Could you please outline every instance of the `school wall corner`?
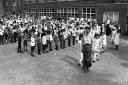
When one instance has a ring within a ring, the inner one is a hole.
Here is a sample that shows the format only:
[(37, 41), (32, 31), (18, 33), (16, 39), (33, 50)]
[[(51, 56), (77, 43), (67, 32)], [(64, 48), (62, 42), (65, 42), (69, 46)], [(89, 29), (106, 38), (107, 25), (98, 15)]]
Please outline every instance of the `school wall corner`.
[(119, 18), (118, 23), (120, 24), (121, 28), (121, 34), (122, 34), (126, 33), (127, 29), (127, 7), (126, 9), (123, 5), (117, 4), (109, 4), (105, 5), (97, 5), (96, 16), (97, 20), (99, 24), (103, 23), (103, 16), (104, 12), (118, 12), (119, 14)]

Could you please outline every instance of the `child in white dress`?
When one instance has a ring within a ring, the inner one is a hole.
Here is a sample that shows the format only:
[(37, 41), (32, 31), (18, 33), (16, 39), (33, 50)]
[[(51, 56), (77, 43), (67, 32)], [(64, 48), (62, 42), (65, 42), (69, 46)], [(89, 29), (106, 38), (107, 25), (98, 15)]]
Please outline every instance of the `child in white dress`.
[(78, 40), (79, 46), (80, 58), (78, 65), (82, 65), (83, 55), (82, 50), (81, 52), (82, 48), (82, 41), (84, 30), (81, 28), (79, 31), (79, 42)]
[(105, 52), (105, 49), (107, 45), (107, 40), (106, 33), (104, 31), (102, 34), (102, 52)]
[(47, 42), (46, 35), (47, 34), (43, 33), (42, 38), (42, 47), (43, 53), (46, 53), (46, 48)]
[(92, 62), (95, 62), (96, 60), (100, 60), (99, 59), (101, 48), (101, 40), (100, 35), (96, 33), (94, 39), (93, 38), (92, 49), (92, 58), (93, 56)]
[(31, 39), (31, 56), (35, 57), (34, 53), (35, 45), (36, 45), (35, 38), (34, 34), (32, 34)]
[(118, 50), (120, 39), (120, 29), (117, 29), (116, 33), (115, 31), (114, 42), (115, 47), (116, 45), (116, 50)]
[(114, 44), (114, 39), (116, 31), (116, 28), (114, 27), (112, 27), (112, 44)]

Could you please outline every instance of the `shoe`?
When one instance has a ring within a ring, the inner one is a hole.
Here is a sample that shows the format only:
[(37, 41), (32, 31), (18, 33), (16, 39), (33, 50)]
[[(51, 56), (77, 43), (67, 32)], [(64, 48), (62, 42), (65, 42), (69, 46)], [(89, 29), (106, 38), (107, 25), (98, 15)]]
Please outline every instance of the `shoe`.
[(96, 60), (99, 61), (99, 59)]
[(67, 47), (62, 47), (65, 48)]
[(37, 54), (40, 55), (41, 55), (41, 53)]
[(78, 62), (78, 66), (81, 66), (80, 62), (79, 64)]
[(90, 71), (89, 68), (86, 68), (86, 72), (89, 72)]
[(22, 51), (20, 51), (20, 53), (25, 53)]
[(97, 61), (93, 60), (91, 61), (94, 63)]
[(49, 53), (49, 51), (46, 51), (46, 53)]
[(60, 49), (55, 49), (58, 50)]
[(34, 54), (30, 56), (35, 57), (36, 57)]

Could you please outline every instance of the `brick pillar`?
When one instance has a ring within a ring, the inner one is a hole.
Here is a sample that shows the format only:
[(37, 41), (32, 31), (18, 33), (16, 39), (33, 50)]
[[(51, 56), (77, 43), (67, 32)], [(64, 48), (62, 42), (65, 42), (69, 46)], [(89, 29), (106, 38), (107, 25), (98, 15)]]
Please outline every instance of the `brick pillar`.
[(80, 7), (79, 10), (79, 18), (82, 18), (82, 7)]
[(37, 8), (37, 16), (35, 17), (39, 17), (39, 8)]
[(5, 14), (4, 2), (1, 0), (0, 1), (0, 15), (3, 14)]
[(54, 17), (57, 18), (57, 8), (54, 8)]
[(127, 31), (126, 27), (127, 28), (126, 24), (127, 26), (127, 9), (125, 8), (120, 8), (119, 21), (120, 26), (121, 24), (121, 34), (123, 34)]

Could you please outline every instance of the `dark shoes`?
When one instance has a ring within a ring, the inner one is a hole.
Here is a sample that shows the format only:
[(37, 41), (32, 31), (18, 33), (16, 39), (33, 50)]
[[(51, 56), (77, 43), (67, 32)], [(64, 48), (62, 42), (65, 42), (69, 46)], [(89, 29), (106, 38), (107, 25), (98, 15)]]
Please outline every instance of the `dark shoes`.
[(38, 55), (41, 55), (41, 53), (38, 53)]
[(31, 55), (32, 57), (36, 57), (32, 52)]
[(91, 61), (94, 63), (97, 61), (93, 60)]
[(97, 60), (98, 61), (99, 61), (98, 57)]
[(80, 62), (79, 64), (78, 62), (78, 66), (81, 66)]

